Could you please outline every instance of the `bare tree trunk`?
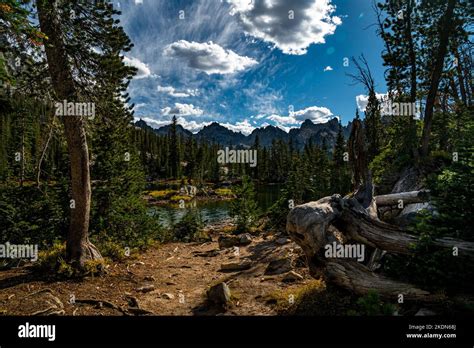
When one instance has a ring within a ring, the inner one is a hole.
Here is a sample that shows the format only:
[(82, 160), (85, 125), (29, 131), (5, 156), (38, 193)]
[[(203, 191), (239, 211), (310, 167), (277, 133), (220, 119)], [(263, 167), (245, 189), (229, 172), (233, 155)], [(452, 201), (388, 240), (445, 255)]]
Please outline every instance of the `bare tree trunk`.
[(434, 67), (431, 76), (430, 86), (427, 97), (426, 102), (424, 118), (424, 122), (421, 143), (421, 156), (426, 157), (429, 152), (429, 142), (431, 134), (431, 130), (434, 106), (443, 69), (445, 57), (447, 52), (450, 37), (453, 25), (452, 20), (456, 0), (449, 0), (446, 11), (441, 21), (440, 27), (441, 31), (439, 39), (439, 45), (436, 53)]
[[(89, 242), (88, 235), (91, 198), (91, 191), (89, 161), (89, 154), (83, 118), (78, 116), (63, 117), (64, 130), (67, 142), (70, 161), (72, 197), (69, 232), (67, 238), (67, 259), (81, 269), (87, 260), (102, 258), (96, 247)], [(54, 2), (37, 0), (37, 6), (41, 31), (47, 35), (48, 39), (45, 45), (45, 49), (48, 62), (48, 67), (56, 97), (60, 100), (77, 101), (77, 93), (62, 38), (64, 36), (59, 25), (59, 14)]]
[[(358, 294), (364, 294), (372, 289), (377, 290), (382, 297), (392, 298), (400, 294), (412, 299), (429, 301), (438, 299), (438, 297), (413, 285), (391, 279), (372, 272), (368, 267), (353, 260), (326, 257), (324, 250), (327, 245), (335, 242), (341, 244), (355, 242), (364, 244), (387, 252), (408, 255), (413, 253), (412, 245), (418, 241), (418, 237), (409, 234), (399, 227), (382, 222), (370, 217), (366, 209), (354, 198), (341, 198), (338, 194), (315, 201), (297, 206), (290, 211), (287, 220), (287, 230), (290, 236), (304, 251), (311, 274), (315, 277), (323, 276), (327, 280), (352, 291)], [(451, 238), (441, 238), (433, 240), (433, 245), (439, 248), (450, 249), (457, 248), (460, 256), (471, 260), (474, 256), (474, 243)], [(334, 227), (339, 233), (334, 233)]]

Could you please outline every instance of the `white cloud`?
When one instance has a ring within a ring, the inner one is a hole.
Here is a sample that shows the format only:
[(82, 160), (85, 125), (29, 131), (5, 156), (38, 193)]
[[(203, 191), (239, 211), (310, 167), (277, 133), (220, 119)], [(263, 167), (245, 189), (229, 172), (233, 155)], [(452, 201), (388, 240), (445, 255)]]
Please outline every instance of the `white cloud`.
[(250, 134), (255, 128), (255, 127), (251, 125), (248, 119), (244, 119), (244, 120), (240, 122), (236, 122), (235, 124), (225, 123), (221, 123), (221, 125), (235, 132), (240, 132), (246, 135)]
[[(359, 110), (359, 111), (364, 112), (368, 103), (368, 96), (366, 95), (359, 95), (357, 96), (356, 97), (356, 103)], [(383, 101), (384, 98), (388, 97), (388, 94), (386, 93), (376, 93), (376, 97), (381, 101)]]
[(283, 116), (274, 114), (267, 117), (267, 119), (272, 121), (282, 128), (286, 130), (288, 125), (296, 126), (302, 123), (307, 119), (311, 120), (314, 123), (324, 123), (330, 120), (335, 117), (329, 109), (325, 107), (312, 106), (301, 110), (290, 112), (289, 111), (289, 115)]
[(137, 58), (124, 56), (123, 60), (126, 65), (131, 66), (132, 66), (138, 69), (137, 73), (134, 78), (136, 79), (140, 79), (150, 77), (152, 77), (151, 71), (147, 64), (144, 63), (138, 59)]
[(328, 66), (324, 68), (324, 72), (329, 71), (333, 71), (333, 68), (330, 66)]
[(188, 89), (184, 91), (177, 91), (174, 87), (170, 86), (157, 86), (157, 91), (160, 92), (170, 95), (170, 96), (178, 98), (183, 97), (197, 96), (199, 93), (198, 89)]
[(165, 47), (164, 51), (164, 55), (168, 57), (181, 59), (190, 67), (204, 72), (209, 75), (214, 74), (230, 74), (244, 70), (258, 63), (256, 60), (245, 56), (240, 56), (231, 50), (227, 50), (211, 41), (205, 43), (191, 42), (184, 40), (180, 40)]
[(196, 107), (192, 104), (188, 104), (176, 103), (175, 102), (174, 107), (166, 107), (162, 109), (161, 110), (162, 114), (166, 116), (168, 115), (187, 116), (199, 116), (203, 114), (203, 110), (198, 107)]
[(194, 120), (189, 121), (183, 117), (178, 117), (176, 122), (185, 128), (193, 133), (196, 133), (204, 127), (212, 123), (213, 122), (201, 122)]
[(140, 120), (141, 119), (147, 123), (150, 126), (154, 128), (159, 128), (166, 125), (171, 123), (171, 121), (169, 120), (156, 120), (152, 118), (148, 117), (135, 117), (134, 120), (135, 122)]
[(148, 104), (144, 103), (139, 103), (135, 105), (134, 108), (136, 110), (140, 108), (144, 107)]
[(143, 0), (134, 0), (135, 5), (143, 4)]
[(300, 0), (296, 1), (280, 0), (227, 0), (231, 5), (231, 15), (237, 15), (240, 22), (243, 27), (246, 34), (263, 40), (272, 44), (287, 54), (301, 55), (306, 53), (309, 46), (314, 43), (325, 43), (325, 37), (334, 33), (337, 26), (342, 23), (341, 18), (336, 16), (331, 16), (335, 10), (335, 6), (331, 4), (331, 0)]

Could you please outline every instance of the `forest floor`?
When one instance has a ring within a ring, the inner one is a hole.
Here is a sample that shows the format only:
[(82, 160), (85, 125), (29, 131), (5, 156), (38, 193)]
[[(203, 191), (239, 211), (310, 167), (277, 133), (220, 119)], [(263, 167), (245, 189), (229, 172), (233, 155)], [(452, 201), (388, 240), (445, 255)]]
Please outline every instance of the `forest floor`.
[[(68, 279), (62, 280), (47, 278), (33, 271), (32, 267), (28, 265), (0, 272), (0, 315), (45, 315), (52, 314), (75, 315), (138, 315), (142, 314), (159, 315), (215, 315), (220, 313), (227, 315), (275, 315), (282, 305), (291, 305), (297, 293), (303, 288), (311, 288), (324, 289), (324, 284), (310, 276), (304, 262), (301, 249), (294, 243), (282, 235), (270, 235), (254, 236), (250, 245), (239, 247), (239, 256), (234, 247), (219, 249), (216, 233), (210, 242), (202, 243), (168, 243), (155, 246), (140, 254), (120, 262), (114, 262), (109, 264), (105, 275), (80, 279)], [(211, 286), (225, 281), (231, 292), (231, 300), (227, 309), (209, 305), (206, 293)], [(221, 266), (226, 263), (232, 263), (250, 265), (248, 269), (236, 271), (222, 271)], [(278, 267), (268, 274), (267, 267), (272, 260)]]

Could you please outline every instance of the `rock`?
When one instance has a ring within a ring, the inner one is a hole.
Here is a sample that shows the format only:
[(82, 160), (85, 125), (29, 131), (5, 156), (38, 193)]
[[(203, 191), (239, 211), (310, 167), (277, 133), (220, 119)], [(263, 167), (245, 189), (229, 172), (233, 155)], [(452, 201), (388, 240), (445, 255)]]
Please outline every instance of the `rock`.
[(297, 281), (305, 279), (304, 278), (304, 277), (298, 273), (294, 272), (295, 271), (291, 271), (287, 273), (282, 280), (284, 282), (293, 282)]
[(280, 245), (283, 245), (288, 243), (289, 242), (288, 238), (284, 237), (283, 237), (276, 239), (276, 241), (275, 242)]
[(224, 248), (229, 248), (240, 244), (240, 238), (237, 236), (220, 236), (218, 239), (219, 248), (223, 249)]
[(145, 293), (150, 292), (154, 290), (155, 290), (155, 286), (153, 285), (146, 285), (141, 287), (140, 287), (136, 289), (137, 292), (141, 292)]
[(245, 234), (235, 235), (222, 235), (218, 238), (219, 248), (229, 248), (235, 246), (242, 246), (249, 245), (252, 241), (252, 236), (247, 233), (243, 233)]
[(245, 270), (251, 268), (252, 264), (252, 262), (250, 261), (243, 261), (241, 262), (233, 262), (225, 263), (221, 264), (221, 271), (236, 271)]
[(436, 313), (430, 310), (425, 308), (421, 308), (415, 315), (416, 316), (432, 316), (436, 315)]
[(165, 299), (169, 299), (170, 300), (175, 298), (175, 296), (173, 294), (169, 293), (163, 293), (161, 297)]
[(407, 204), (396, 218), (394, 219), (397, 224), (403, 227), (415, 221), (417, 216), (422, 210), (426, 210), (431, 212), (435, 212), (434, 206), (427, 202), (423, 203), (419, 203)]
[(193, 252), (194, 256), (205, 257), (214, 257), (219, 255), (219, 250), (217, 249), (211, 249), (213, 250), (201, 251), (195, 251)]
[(140, 307), (139, 302), (137, 298), (132, 296), (127, 296), (128, 305), (131, 307), (135, 307), (139, 308)]
[(174, 282), (172, 282), (168, 281), (167, 283), (166, 281), (166, 285), (170, 285), (168, 286), (174, 285), (178, 285)]
[(292, 269), (292, 263), (290, 258), (280, 258), (282, 259), (277, 259), (270, 262), (265, 272), (265, 275), (273, 275), (280, 274), (288, 272)]
[(231, 293), (228, 285), (224, 282), (218, 284), (211, 287), (207, 292), (207, 297), (209, 301), (210, 302), (216, 305), (225, 306), (230, 302), (231, 298)]
[(146, 281), (156, 281), (155, 277), (151, 276), (147, 276), (143, 279)]
[(247, 245), (251, 243), (252, 241), (252, 236), (248, 233), (243, 234), (239, 235), (240, 238), (239, 243), (240, 241), (240, 245)]

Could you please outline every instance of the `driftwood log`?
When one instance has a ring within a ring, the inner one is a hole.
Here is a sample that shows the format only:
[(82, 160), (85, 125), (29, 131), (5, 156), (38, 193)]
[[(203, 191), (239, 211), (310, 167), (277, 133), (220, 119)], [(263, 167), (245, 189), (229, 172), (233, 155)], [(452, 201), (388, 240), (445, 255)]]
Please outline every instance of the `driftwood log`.
[[(326, 280), (353, 291), (358, 294), (365, 294), (371, 289), (377, 291), (381, 297), (390, 298), (403, 294), (406, 299), (431, 301), (440, 298), (410, 284), (389, 279), (371, 271), (369, 267), (352, 259), (328, 258), (324, 254), (325, 246), (334, 242), (344, 244), (348, 242), (359, 243), (390, 253), (409, 254), (413, 252), (411, 247), (419, 239), (397, 226), (385, 223), (371, 216), (369, 212), (378, 200), (374, 198), (372, 204), (366, 208), (354, 197), (347, 197), (343, 198), (339, 195), (333, 195), (316, 201), (297, 206), (290, 211), (287, 220), (287, 230), (291, 238), (302, 247), (307, 259), (311, 274), (316, 277), (323, 276)], [(457, 247), (460, 257), (474, 257), (474, 244), (460, 240), (448, 238), (434, 240), (434, 245), (443, 248), (450, 248)]]
[(429, 199), (429, 190), (419, 190), (421, 191), (416, 191), (396, 193), (384, 195), (375, 196), (374, 198), (377, 206), (387, 206), (398, 205), (400, 200), (403, 202), (403, 205), (427, 202)]

